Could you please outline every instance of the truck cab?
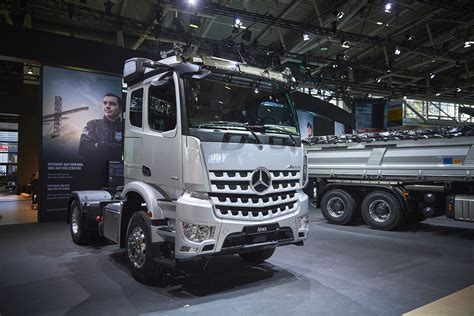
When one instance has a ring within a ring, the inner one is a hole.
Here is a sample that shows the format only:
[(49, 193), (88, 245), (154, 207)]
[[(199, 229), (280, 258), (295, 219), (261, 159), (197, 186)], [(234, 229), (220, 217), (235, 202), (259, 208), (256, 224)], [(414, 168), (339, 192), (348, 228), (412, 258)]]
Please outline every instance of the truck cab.
[[(115, 199), (105, 191), (79, 191), (72, 194), (69, 205), (71, 227), (88, 226), (83, 232), (94, 231), (95, 224), (87, 221), (95, 217), (98, 221), (97, 229), (100, 234), (126, 248), (130, 270), (137, 281), (148, 283), (162, 275), (162, 265), (223, 254), (239, 254), (243, 260), (254, 263), (262, 262), (273, 254), (275, 247), (290, 244), (302, 245), (308, 233), (308, 197), (302, 190), (307, 181), (307, 163), (303, 151), (295, 109), (290, 94), (293, 78), (289, 72), (280, 73), (214, 57), (174, 55), (158, 62), (139, 58), (128, 60), (124, 68), (124, 80), (128, 86), (125, 118), (124, 163), (125, 186)], [(74, 240), (81, 242), (70, 228)]]

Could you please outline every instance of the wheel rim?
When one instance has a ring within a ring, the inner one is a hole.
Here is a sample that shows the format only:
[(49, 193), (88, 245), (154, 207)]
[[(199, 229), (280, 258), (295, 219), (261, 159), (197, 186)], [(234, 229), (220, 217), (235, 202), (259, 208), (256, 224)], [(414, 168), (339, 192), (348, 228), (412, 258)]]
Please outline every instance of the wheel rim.
[(128, 237), (127, 248), (128, 256), (130, 260), (136, 268), (140, 268), (144, 265), (146, 258), (146, 243), (145, 234), (143, 230), (139, 227), (135, 227), (132, 232)]
[(375, 200), (369, 204), (369, 214), (372, 219), (377, 222), (381, 223), (387, 221), (390, 217), (391, 213), (391, 209), (387, 202), (383, 200)]
[(327, 209), (329, 214), (333, 217), (338, 218), (343, 216), (345, 212), (345, 204), (343, 200), (341, 198), (337, 197), (333, 197), (328, 200), (327, 205)]
[(74, 235), (77, 235), (79, 231), (79, 211), (77, 207), (73, 207), (71, 217), (71, 225), (72, 231)]

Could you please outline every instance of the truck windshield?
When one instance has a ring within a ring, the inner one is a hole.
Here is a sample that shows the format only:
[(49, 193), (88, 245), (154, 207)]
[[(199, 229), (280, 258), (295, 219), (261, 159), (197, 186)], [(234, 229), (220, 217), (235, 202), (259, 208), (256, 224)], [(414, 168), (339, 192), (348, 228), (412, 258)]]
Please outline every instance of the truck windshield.
[(238, 77), (232, 77), (214, 73), (202, 79), (185, 78), (186, 102), (189, 124), (190, 128), (207, 128), (236, 129), (241, 130), (258, 127), (259, 131), (293, 135), (299, 135), (296, 119), (289, 98), (289, 93), (273, 83)]

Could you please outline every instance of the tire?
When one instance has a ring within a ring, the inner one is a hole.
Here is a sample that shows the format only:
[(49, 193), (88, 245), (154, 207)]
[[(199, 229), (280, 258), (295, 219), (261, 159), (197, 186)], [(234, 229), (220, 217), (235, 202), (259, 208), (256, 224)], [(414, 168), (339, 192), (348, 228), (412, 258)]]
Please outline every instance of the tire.
[(364, 220), (370, 227), (380, 230), (393, 230), (403, 222), (404, 217), (402, 213), (402, 209), (399, 201), (390, 193), (382, 191), (376, 191), (367, 195), (363, 200), (361, 206), (361, 213)]
[(71, 208), (69, 221), (70, 225), (70, 231), (73, 242), (78, 245), (86, 245), (91, 243), (94, 239), (97, 234), (96, 232), (86, 230), (86, 224), (79, 203), (75, 199), (71, 204)]
[(127, 260), (130, 271), (134, 279), (139, 282), (145, 284), (153, 284), (164, 277), (165, 273), (165, 269), (163, 265), (154, 261), (154, 258), (158, 256), (155, 252), (151, 241), (150, 222), (148, 218), (144, 212), (139, 211), (133, 214), (128, 224), (126, 236), (126, 244)]
[(252, 252), (242, 253), (239, 254), (242, 260), (248, 263), (257, 264), (262, 263), (273, 255), (275, 248), (269, 248), (271, 249), (266, 249)]
[(333, 189), (326, 192), (323, 196), (320, 204), (322, 213), (328, 222), (335, 224), (342, 225), (346, 225), (351, 223), (356, 218), (358, 214), (357, 207), (357, 203), (353, 196), (347, 192), (343, 190), (339, 189)]

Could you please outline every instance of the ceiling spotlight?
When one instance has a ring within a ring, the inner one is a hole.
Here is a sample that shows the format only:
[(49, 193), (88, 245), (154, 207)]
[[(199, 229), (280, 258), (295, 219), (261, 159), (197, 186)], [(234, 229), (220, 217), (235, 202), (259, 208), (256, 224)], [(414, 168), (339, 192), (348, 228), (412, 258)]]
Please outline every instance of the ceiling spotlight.
[(338, 66), (338, 64), (333, 64), (332, 66), (333, 68), (337, 68)]
[(385, 12), (387, 13), (391, 13), (392, 5), (390, 2), (386, 4), (385, 7)]
[(413, 35), (409, 35), (408, 38), (409, 41), (411, 41), (415, 39), (415, 36)]
[(254, 91), (255, 94), (258, 94), (259, 92), (258, 88), (255, 88)]
[(407, 98), (407, 96), (403, 96), (403, 99), (406, 100)]
[(457, 92), (461, 92), (463, 90), (459, 87), (457, 87), (456, 90)]
[(320, 51), (327, 51), (328, 49), (328, 47), (326, 46), (321, 46), (320, 49)]
[(442, 93), (438, 92), (434, 95), (436, 96), (440, 96), (441, 94)]
[(430, 73), (430, 79), (434, 79), (436, 75), (434, 73)]
[(473, 41), (465, 41), (464, 46), (464, 48), (470, 48), (472, 44)]
[(350, 57), (348, 55), (344, 55), (343, 58), (344, 61), (348, 61)]
[(333, 12), (334, 14), (337, 18), (338, 19), (342, 19), (344, 17), (344, 13), (345, 12), (336, 10)]
[(383, 22), (379, 21), (377, 21), (376, 24), (379, 25), (383, 25)]
[(196, 15), (194, 15), (190, 17), (190, 21), (189, 26), (192, 28), (199, 29), (197, 28), (201, 27), (201, 18)]
[(27, 74), (29, 75), (33, 75), (34, 73), (32, 67), (28, 67)]
[(307, 32), (303, 33), (303, 41), (307, 41), (311, 38), (310, 37), (309, 33), (305, 33)]
[(372, 97), (371, 93), (368, 93), (367, 95), (369, 98)]
[(396, 55), (400, 55), (401, 52), (398, 46), (395, 48), (394, 54)]
[(236, 16), (234, 19), (234, 27), (241, 28), (242, 26), (242, 22), (240, 18), (241, 17)]
[(350, 48), (350, 44), (349, 42), (344, 40), (345, 41), (341, 41), (341, 47), (344, 48)]
[(380, 78), (376, 78), (376, 82), (379, 83), (380, 83), (382, 79), (379, 77)]
[(196, 4), (196, 0), (188, 0), (188, 2), (187, 0), (188, 4), (195, 5)]

